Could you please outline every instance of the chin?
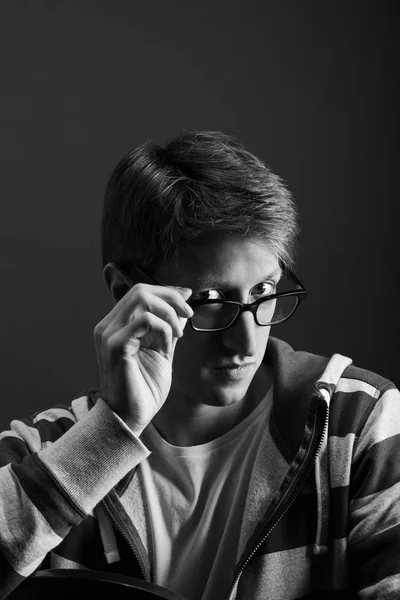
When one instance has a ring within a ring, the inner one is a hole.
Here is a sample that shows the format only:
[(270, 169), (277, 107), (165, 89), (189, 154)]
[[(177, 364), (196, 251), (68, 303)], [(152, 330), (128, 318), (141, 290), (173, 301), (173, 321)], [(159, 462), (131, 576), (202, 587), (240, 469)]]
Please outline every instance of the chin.
[(254, 377), (254, 371), (240, 376), (233, 374), (217, 374), (206, 371), (191, 379), (187, 378), (173, 380), (176, 386), (175, 389), (179, 395), (191, 400), (191, 404), (203, 405), (217, 407), (228, 407), (240, 403), (246, 396)]
[(230, 406), (241, 402), (246, 395), (250, 384), (244, 384), (240, 384), (225, 386), (213, 386), (213, 388), (209, 389), (202, 399), (202, 403), (208, 405), (217, 407)]

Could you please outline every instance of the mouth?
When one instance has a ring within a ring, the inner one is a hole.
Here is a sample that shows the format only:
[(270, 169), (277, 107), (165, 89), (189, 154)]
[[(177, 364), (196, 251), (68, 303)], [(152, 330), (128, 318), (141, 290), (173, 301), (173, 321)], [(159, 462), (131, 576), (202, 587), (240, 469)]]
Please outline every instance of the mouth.
[(214, 367), (213, 370), (217, 376), (226, 379), (235, 379), (233, 380), (241, 379), (247, 376), (250, 372), (255, 363), (250, 363), (236, 364), (232, 363), (225, 366), (218, 367)]
[(235, 362), (234, 361), (218, 364), (217, 364), (212, 368), (219, 369), (226, 369), (230, 368), (232, 369), (249, 367), (255, 364), (256, 361), (252, 360), (254, 361), (246, 362), (241, 362), (243, 363)]

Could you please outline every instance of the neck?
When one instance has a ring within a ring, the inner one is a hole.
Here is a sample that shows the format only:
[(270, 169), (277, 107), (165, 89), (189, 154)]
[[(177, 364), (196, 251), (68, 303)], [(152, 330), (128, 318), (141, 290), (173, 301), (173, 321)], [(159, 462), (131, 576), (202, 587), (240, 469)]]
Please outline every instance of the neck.
[(196, 402), (188, 402), (178, 394), (171, 394), (162, 408), (153, 419), (153, 424), (165, 440), (169, 443), (176, 446), (190, 446), (203, 444), (222, 436), (246, 418), (260, 403), (268, 391), (272, 382), (272, 371), (270, 367), (262, 363), (253, 379), (245, 396), (241, 401), (225, 407), (207, 405)]

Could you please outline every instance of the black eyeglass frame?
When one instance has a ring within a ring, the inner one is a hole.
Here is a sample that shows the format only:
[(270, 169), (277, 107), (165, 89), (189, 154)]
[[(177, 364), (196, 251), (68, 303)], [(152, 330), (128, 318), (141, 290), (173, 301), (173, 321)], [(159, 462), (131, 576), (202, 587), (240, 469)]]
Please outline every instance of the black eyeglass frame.
[[(284, 268), (283, 271), (286, 276), (294, 281), (298, 289), (269, 295), (267, 298), (261, 298), (249, 304), (244, 304), (240, 302), (221, 299), (188, 299), (187, 303), (193, 308), (197, 306), (213, 304), (228, 304), (237, 306), (238, 310), (228, 325), (217, 329), (209, 329), (197, 328), (193, 325), (192, 318), (189, 318), (189, 322), (192, 329), (199, 332), (208, 332), (221, 331), (231, 327), (236, 320), (243, 312), (248, 311), (252, 312), (255, 322), (259, 326), (270, 326), (279, 324), (286, 321), (293, 316), (300, 304), (307, 296), (307, 290), (293, 272), (289, 268)], [(259, 323), (257, 316), (257, 310), (259, 305), (265, 302), (271, 301), (275, 299), (289, 296), (297, 296), (297, 301), (292, 311), (286, 316), (278, 321), (267, 323)], [(149, 279), (154, 283), (162, 287), (169, 287), (159, 282), (153, 277), (148, 274), (144, 269), (134, 264), (134, 268), (140, 271)]]

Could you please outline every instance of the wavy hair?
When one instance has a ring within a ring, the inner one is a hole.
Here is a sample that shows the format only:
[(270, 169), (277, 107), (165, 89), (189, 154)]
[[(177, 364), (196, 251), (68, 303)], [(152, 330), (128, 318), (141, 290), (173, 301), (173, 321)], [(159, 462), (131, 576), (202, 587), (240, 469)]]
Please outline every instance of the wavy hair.
[(260, 239), (268, 243), (284, 266), (291, 267), (294, 262), (298, 232), (297, 212), (291, 193), (283, 180), (258, 158), (251, 153), (235, 138), (224, 133), (213, 131), (188, 131), (166, 143), (150, 140), (125, 155), (114, 169), (107, 183), (101, 223), (101, 248), (103, 265), (113, 261), (120, 269), (125, 270), (136, 264), (153, 273), (166, 262), (178, 257), (179, 252), (202, 234), (213, 232), (221, 232)]

